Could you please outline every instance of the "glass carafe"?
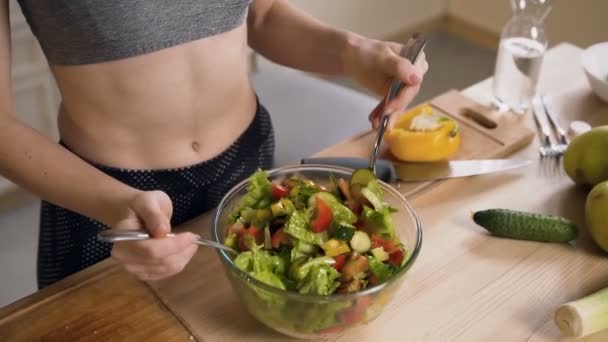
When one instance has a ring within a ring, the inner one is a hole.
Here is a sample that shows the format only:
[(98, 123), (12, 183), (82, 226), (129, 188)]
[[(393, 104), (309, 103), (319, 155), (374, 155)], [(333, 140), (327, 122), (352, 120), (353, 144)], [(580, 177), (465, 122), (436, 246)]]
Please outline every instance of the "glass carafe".
[(510, 0), (513, 14), (502, 30), (497, 56), (493, 86), (493, 93), (496, 105), (501, 110), (511, 110), (518, 113), (523, 113), (528, 110), (535, 95), (543, 57), (548, 45), (548, 41), (544, 28), (544, 20), (551, 9), (551, 0)]

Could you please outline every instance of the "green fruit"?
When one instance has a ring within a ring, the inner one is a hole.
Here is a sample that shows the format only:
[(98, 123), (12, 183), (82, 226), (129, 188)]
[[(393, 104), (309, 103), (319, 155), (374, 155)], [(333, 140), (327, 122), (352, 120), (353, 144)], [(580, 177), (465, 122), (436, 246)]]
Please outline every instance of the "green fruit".
[(592, 237), (599, 247), (608, 252), (608, 180), (595, 186), (589, 194), (586, 201), (586, 205), (585, 209), (587, 226)]
[(595, 128), (573, 139), (570, 143), (564, 155), (564, 167), (567, 174), (576, 184), (588, 186), (594, 186), (608, 179), (608, 125)]

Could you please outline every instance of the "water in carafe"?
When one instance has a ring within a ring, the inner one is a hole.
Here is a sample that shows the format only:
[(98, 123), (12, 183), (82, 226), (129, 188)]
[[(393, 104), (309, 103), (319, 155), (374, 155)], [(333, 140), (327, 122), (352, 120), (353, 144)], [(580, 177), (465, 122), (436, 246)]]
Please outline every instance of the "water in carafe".
[(547, 40), (543, 27), (543, 20), (550, 9), (549, 0), (511, 0), (514, 15), (505, 26), (501, 34), (501, 38), (498, 50), (494, 76), (493, 91), (495, 103), (502, 110), (511, 110), (522, 113), (528, 109), (535, 95), (544, 54), (547, 48)]
[(543, 57), (546, 47), (542, 44), (534, 40), (523, 37), (514, 37), (506, 39), (500, 43), (496, 66), (495, 76), (494, 91), (495, 96), (501, 105), (520, 112), (526, 110), (535, 94), (541, 67)]

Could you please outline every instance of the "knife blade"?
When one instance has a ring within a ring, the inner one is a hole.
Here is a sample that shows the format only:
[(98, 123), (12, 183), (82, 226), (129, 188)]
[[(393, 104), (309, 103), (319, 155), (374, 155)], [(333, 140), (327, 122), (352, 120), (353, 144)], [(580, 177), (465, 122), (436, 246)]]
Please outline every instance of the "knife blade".
[[(414, 163), (396, 162), (388, 160), (378, 160), (376, 166), (377, 170), (376, 174), (379, 179), (388, 182), (394, 182), (398, 180), (405, 182), (410, 182), (427, 181), (466, 177), (506, 171), (526, 166), (531, 164), (532, 160), (510, 159), (483, 159), (479, 160), (455, 160), (442, 162), (424, 163)], [(364, 168), (367, 163), (367, 159), (352, 157), (319, 157), (317, 158), (303, 158), (300, 164), (314, 164), (331, 165), (343, 167), (351, 169)]]

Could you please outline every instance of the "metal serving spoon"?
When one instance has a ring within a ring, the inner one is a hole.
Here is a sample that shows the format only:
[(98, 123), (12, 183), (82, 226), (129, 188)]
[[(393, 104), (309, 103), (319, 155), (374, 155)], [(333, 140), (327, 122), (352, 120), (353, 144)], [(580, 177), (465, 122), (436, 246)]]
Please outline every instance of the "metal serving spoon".
[[(415, 65), (419, 57), (427, 44), (427, 39), (419, 34), (415, 34), (408, 41), (402, 50), (400, 55), (410, 61), (412, 65)], [(369, 168), (375, 175), (376, 169), (376, 162), (383, 136), (388, 123), (389, 119), (391, 113), (384, 113), (382, 116), (378, 131), (372, 152), (370, 156)], [(398, 79), (394, 79), (391, 84), (385, 103), (387, 103), (395, 97), (401, 90), (404, 86), (403, 82)]]
[[(98, 234), (98, 240), (105, 242), (132, 241), (144, 240), (151, 239), (150, 235), (146, 231), (142, 230), (115, 230), (109, 229), (103, 231)], [(237, 251), (229, 247), (203, 238), (199, 238), (194, 242), (197, 244), (208, 247), (219, 249), (236, 254), (238, 254)], [(170, 233), (166, 235), (171, 238), (174, 234)]]

